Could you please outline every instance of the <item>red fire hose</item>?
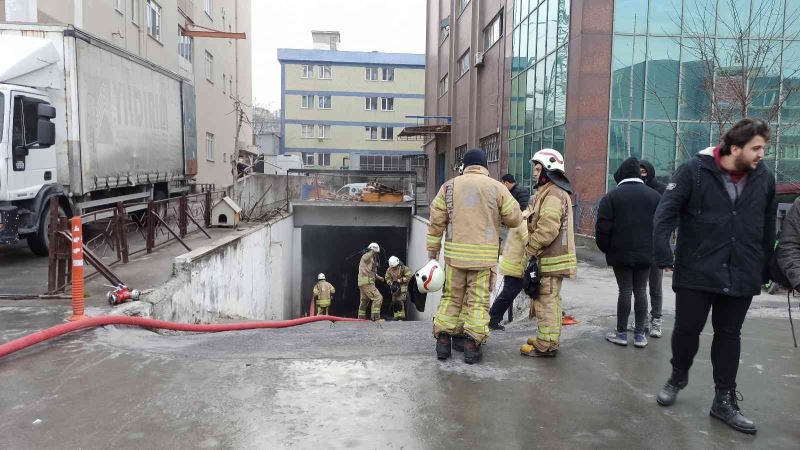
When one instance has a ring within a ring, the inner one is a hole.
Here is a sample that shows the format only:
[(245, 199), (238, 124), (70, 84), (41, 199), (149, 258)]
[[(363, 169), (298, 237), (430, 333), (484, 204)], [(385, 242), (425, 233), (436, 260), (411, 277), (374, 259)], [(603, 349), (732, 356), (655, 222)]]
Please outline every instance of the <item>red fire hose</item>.
[(214, 332), (235, 331), (268, 328), (285, 328), (320, 321), (343, 322), (366, 322), (366, 320), (324, 315), (280, 321), (262, 322), (246, 322), (226, 324), (185, 324), (138, 317), (122, 316), (109, 316), (91, 317), (51, 327), (11, 341), (0, 345), (0, 358), (46, 340), (78, 330), (108, 325), (130, 325), (153, 329), (166, 329), (178, 331), (197, 332)]

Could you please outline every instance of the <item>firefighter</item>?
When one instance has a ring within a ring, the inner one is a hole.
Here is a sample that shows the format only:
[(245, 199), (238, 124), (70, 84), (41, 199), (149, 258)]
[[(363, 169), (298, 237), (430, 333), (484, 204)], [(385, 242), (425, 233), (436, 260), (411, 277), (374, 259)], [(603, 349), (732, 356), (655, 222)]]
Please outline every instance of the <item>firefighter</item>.
[(463, 158), (464, 174), (447, 181), (441, 188), (431, 204), (430, 222), (427, 235), (427, 247), (429, 259), (438, 259), (444, 234), (445, 283), (438, 309), (434, 317), (434, 333), (438, 360), (443, 360), (451, 357), (451, 349), (464, 352), (464, 361), (469, 364), (479, 362), (482, 356), (481, 347), (488, 337), (489, 303), (495, 280), (495, 269), (498, 259), (501, 222), (509, 227), (516, 227), (521, 221), (521, 213), (518, 203), (504, 185), (490, 177), (485, 152), (479, 148), (467, 151)]
[(537, 318), (537, 335), (520, 348), (522, 355), (538, 357), (543, 356), (548, 357), (556, 356), (559, 346), (561, 331), (562, 310), (560, 293), (563, 278), (575, 278), (577, 270), (577, 261), (574, 240), (574, 229), (572, 207), (570, 196), (572, 192), (570, 182), (565, 176), (564, 159), (558, 151), (551, 149), (543, 149), (534, 154), (531, 160), (533, 167), (533, 179), (538, 188), (532, 200), (532, 212), (528, 219), (528, 239), (525, 252), (529, 258), (538, 258), (540, 285), (538, 295), (532, 299), (530, 315)]
[(358, 319), (367, 319), (367, 310), (371, 304), (371, 320), (379, 320), (383, 297), (375, 285), (376, 280), (384, 282), (384, 278), (378, 275), (377, 272), (379, 263), (378, 258), (380, 248), (377, 243), (371, 243), (362, 257), (359, 264), (358, 279), (358, 285), (360, 293), (360, 303), (358, 313)]
[(389, 267), (385, 274), (385, 281), (390, 287), (392, 295), (392, 308), (394, 320), (405, 320), (405, 301), (407, 293), (407, 286), (412, 277), (412, 272), (408, 267), (402, 264), (396, 256), (389, 257)]
[(313, 289), (313, 297), (315, 301), (316, 309), (316, 315), (328, 315), (332, 298), (335, 293), (335, 289), (333, 285), (327, 282), (324, 273), (320, 273), (317, 278), (319, 280)]

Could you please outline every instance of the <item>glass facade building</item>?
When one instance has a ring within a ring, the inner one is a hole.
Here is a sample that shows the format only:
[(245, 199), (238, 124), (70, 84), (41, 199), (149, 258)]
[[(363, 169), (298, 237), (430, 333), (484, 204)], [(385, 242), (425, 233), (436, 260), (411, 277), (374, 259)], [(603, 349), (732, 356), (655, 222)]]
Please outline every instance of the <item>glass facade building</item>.
[(512, 37), (512, 62), (510, 106), (508, 171), (528, 187), (531, 182), (531, 168), (528, 162), (534, 152), (542, 148), (549, 147), (564, 152), (566, 109), (568, 48), (570, 17), (570, 0), (514, 0), (514, 25)]

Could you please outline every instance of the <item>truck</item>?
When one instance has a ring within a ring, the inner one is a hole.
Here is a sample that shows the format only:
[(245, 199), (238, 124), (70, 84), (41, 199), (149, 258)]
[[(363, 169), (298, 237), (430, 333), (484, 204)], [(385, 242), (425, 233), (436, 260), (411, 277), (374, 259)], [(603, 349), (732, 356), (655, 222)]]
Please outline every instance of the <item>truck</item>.
[(72, 26), (4, 23), (0, 25), (0, 126), (0, 245), (26, 239), (30, 249), (37, 255), (48, 255), (51, 199), (56, 198), (60, 216), (74, 216), (111, 207), (119, 202), (130, 205), (167, 198), (189, 190), (189, 180), (196, 172), (196, 125), (194, 88), (190, 81), (171, 71)]

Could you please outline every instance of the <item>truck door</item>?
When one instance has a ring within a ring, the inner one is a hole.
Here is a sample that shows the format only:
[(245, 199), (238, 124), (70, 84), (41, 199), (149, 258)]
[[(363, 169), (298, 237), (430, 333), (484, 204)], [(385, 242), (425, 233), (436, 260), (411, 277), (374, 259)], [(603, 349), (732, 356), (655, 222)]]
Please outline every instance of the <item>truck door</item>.
[(56, 182), (56, 165), (55, 148), (40, 148), (36, 145), (39, 116), (37, 110), (39, 104), (49, 104), (46, 97), (28, 93), (20, 93), (14, 92), (12, 97), (11, 137), (11, 161), (7, 167), (9, 184), (8, 188), (11, 200), (18, 200), (34, 198), (43, 185)]

